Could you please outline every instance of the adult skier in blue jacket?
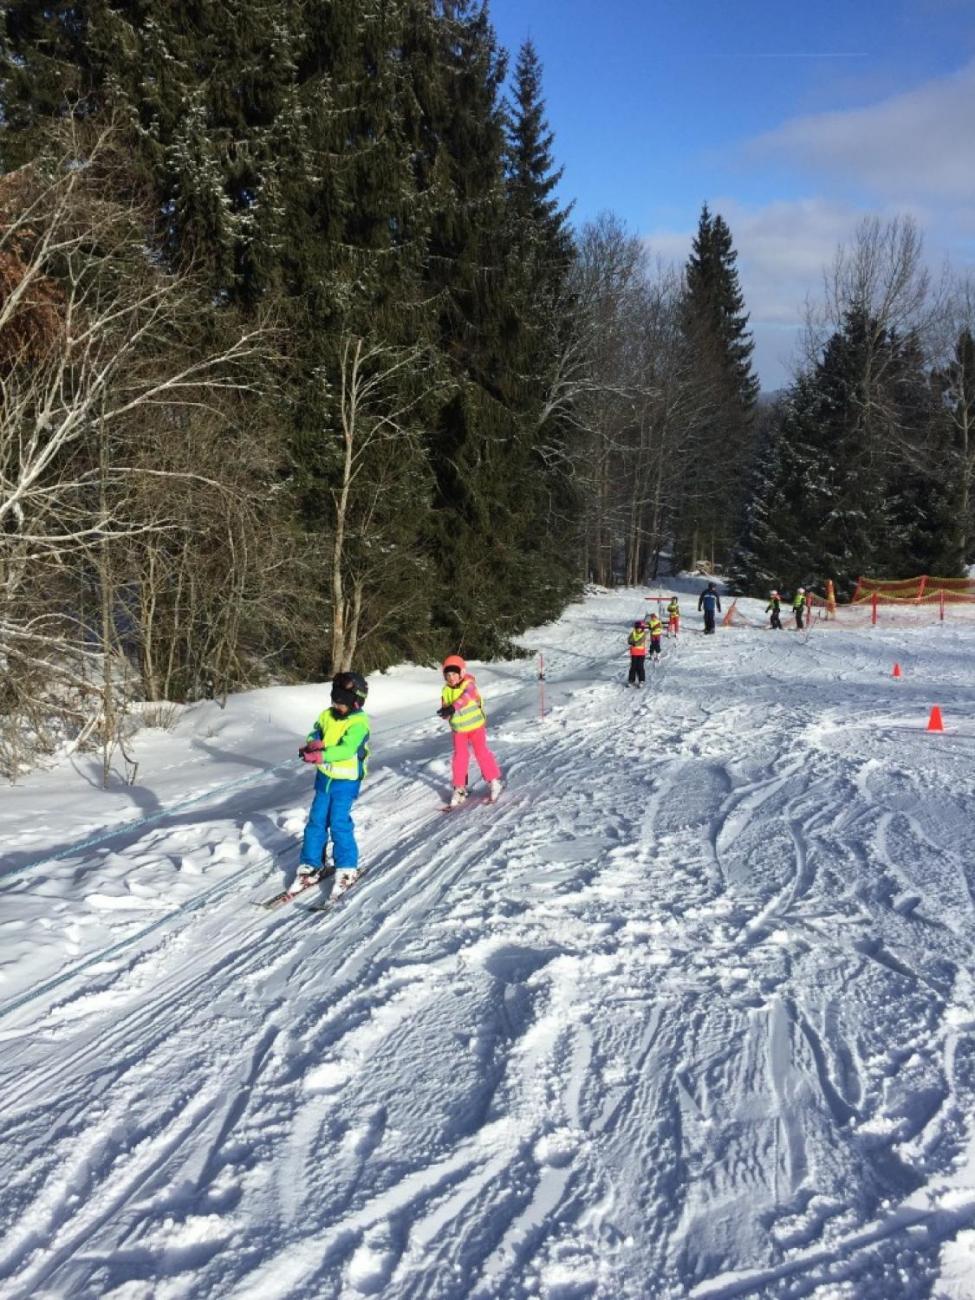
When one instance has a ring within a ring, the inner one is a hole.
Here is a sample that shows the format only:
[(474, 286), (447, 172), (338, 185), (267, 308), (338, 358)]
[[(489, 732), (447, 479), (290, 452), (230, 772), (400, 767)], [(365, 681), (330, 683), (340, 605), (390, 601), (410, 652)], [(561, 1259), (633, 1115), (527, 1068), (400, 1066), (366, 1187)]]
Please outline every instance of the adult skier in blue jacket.
[(721, 612), (720, 599), (715, 584), (711, 581), (700, 595), (698, 603), (698, 610), (704, 612), (704, 630), (706, 634), (715, 632), (715, 612)]

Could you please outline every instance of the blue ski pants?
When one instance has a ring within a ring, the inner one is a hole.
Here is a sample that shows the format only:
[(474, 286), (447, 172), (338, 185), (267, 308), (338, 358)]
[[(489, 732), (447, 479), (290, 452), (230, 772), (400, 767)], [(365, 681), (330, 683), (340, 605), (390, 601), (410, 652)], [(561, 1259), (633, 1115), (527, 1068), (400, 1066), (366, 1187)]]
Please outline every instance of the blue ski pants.
[(316, 775), (314, 796), (304, 834), (300, 863), (320, 867), (327, 840), (331, 836), (335, 869), (355, 869), (358, 864), (358, 850), (351, 813), (352, 805), (360, 791), (361, 781), (337, 780), (319, 771)]

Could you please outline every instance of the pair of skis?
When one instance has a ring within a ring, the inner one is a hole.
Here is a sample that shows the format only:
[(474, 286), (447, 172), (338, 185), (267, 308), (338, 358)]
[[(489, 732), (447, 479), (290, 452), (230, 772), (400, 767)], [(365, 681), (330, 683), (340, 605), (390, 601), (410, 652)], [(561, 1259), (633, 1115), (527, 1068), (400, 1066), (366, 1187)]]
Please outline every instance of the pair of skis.
[(443, 813), (455, 813), (467, 807), (476, 806), (492, 805), (498, 803), (498, 798), (492, 798), (488, 795), (483, 796), (470, 796), (460, 803), (453, 805), (449, 803), (441, 806), (440, 811)]
[[(300, 897), (304, 892), (335, 876), (335, 867), (328, 867), (317, 873), (297, 878), (293, 886), (256, 905), (265, 910), (273, 910)], [(354, 880), (339, 893), (322, 898), (317, 902), (310, 905), (306, 910), (317, 912), (324, 912), (329, 910), (348, 895), (365, 872), (363, 867)]]
[[(298, 898), (308, 890), (335, 876), (335, 868), (329, 865), (319, 872), (296, 878), (291, 887), (255, 904), (265, 910), (274, 910)], [(352, 891), (367, 869), (361, 867), (357, 876), (342, 892), (323, 898), (307, 907), (307, 911), (320, 913), (329, 911)], [(466, 807), (493, 804), (497, 802), (497, 798), (486, 796), (469, 797), (461, 803), (453, 806), (448, 804), (441, 806), (442, 813), (454, 813)]]
[(272, 910), (299, 897), (304, 892), (334, 875), (334, 868), (328, 867), (317, 873), (296, 878), (292, 887), (282, 891), (272, 897), (257, 903), (257, 905), (266, 910)]

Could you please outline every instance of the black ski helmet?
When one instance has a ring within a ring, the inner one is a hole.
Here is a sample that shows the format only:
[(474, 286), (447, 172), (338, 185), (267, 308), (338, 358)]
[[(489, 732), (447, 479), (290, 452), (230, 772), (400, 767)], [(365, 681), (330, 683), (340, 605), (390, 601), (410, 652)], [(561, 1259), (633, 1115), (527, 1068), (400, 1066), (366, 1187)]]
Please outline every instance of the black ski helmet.
[(368, 694), (368, 684), (365, 678), (359, 673), (350, 671), (341, 671), (334, 676), (332, 684), (333, 688), (352, 693), (359, 707), (363, 706)]

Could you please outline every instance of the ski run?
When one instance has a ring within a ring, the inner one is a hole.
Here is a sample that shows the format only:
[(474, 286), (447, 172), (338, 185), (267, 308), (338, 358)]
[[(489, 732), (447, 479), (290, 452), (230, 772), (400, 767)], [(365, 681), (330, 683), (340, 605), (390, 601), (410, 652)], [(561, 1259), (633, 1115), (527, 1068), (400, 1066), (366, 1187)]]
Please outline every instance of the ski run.
[[(683, 582), (683, 629), (639, 691), (626, 688), (626, 632), (647, 609), (641, 590), (596, 592), (523, 640), (528, 658), (474, 666), (506, 785), (500, 802), (441, 815), (450, 787), (450, 732), (435, 714), (441, 683), (436, 668), (400, 667), (370, 679), (373, 761), (354, 814), (366, 873), (337, 908), (315, 913), (316, 889), (273, 911), (254, 906), (292, 881), (312, 784), (294, 749), (328, 699), (327, 685), (269, 689), (180, 709), (170, 730), (143, 729), (134, 740), (140, 782), (101, 792), (96, 760), (75, 757), (0, 794), (0, 1296), (167, 1300), (301, 1298), (720, 1300), (747, 1296), (866, 1300), (975, 1297), (975, 627), (959, 622), (767, 632), (759, 601), (738, 603), (748, 623), (700, 636), (695, 582)], [(941, 706), (945, 732), (925, 730), (932, 705)], [(545, 654), (543, 718), (537, 654)]]

